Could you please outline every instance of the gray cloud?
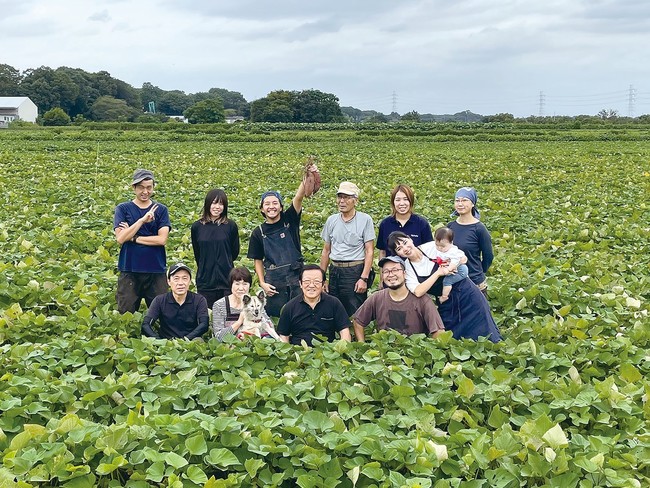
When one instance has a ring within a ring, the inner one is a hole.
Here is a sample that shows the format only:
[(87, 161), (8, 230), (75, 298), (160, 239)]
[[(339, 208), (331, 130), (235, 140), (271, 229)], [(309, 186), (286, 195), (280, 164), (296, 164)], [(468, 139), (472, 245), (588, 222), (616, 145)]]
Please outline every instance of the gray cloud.
[(92, 21), (101, 22), (109, 22), (111, 19), (111, 17), (108, 11), (109, 10), (104, 9), (104, 10), (95, 13), (88, 17), (88, 20)]

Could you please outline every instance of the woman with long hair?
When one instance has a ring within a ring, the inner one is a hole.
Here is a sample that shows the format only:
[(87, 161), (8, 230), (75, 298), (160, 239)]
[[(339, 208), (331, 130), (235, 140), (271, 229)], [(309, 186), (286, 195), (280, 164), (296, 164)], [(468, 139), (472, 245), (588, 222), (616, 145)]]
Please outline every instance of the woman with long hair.
[(194, 255), (198, 268), (196, 282), (198, 293), (206, 297), (208, 307), (212, 307), (215, 301), (226, 295), (230, 290), (230, 285), (228, 277), (240, 252), (240, 244), (237, 224), (228, 217), (228, 199), (226, 193), (221, 189), (213, 189), (208, 192), (205, 198), (201, 217), (191, 226), (191, 239)]
[(406, 274), (406, 285), (409, 290), (418, 297), (427, 294), (432, 295), (438, 304), (438, 310), (446, 330), (451, 330), (455, 339), (468, 338), (476, 340), (480, 337), (486, 337), (493, 342), (501, 341), (501, 336), (491, 314), (487, 300), (475, 284), (468, 277), (453, 284), (447, 300), (441, 303), (439, 298), (442, 294), (443, 277), (451, 273), (448, 268), (439, 265), (436, 260), (430, 257), (435, 255), (435, 243), (431, 242), (416, 246), (407, 234), (398, 231), (390, 234), (388, 241), (388, 245), (391, 251), (405, 260)]

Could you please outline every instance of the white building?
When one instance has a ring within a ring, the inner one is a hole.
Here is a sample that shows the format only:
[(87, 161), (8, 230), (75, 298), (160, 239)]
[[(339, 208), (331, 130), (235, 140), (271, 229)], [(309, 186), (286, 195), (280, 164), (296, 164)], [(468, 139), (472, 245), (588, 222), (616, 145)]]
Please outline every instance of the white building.
[(18, 119), (29, 122), (35, 123), (38, 116), (38, 107), (27, 97), (0, 97), (0, 127), (5, 127), (14, 120)]

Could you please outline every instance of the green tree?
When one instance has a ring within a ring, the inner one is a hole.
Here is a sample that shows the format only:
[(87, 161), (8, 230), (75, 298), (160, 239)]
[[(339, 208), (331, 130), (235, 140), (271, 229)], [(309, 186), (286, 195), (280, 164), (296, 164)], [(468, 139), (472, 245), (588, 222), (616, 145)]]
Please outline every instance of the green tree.
[(618, 118), (619, 116), (618, 111), (614, 109), (603, 109), (598, 112), (597, 117), (604, 120), (613, 120)]
[(129, 106), (126, 101), (109, 96), (100, 96), (93, 104), (90, 110), (91, 118), (96, 121), (132, 121), (142, 113), (138, 110)]
[(343, 115), (353, 122), (360, 122), (364, 119), (364, 114), (362, 110), (350, 106), (348, 107), (341, 107), (341, 112), (342, 110)]
[(375, 115), (374, 115), (364, 120), (364, 122), (373, 123), (388, 123), (389, 121), (388, 117), (385, 115), (380, 113)]
[(498, 113), (498, 114), (486, 116), (483, 119), (484, 122), (499, 122), (504, 123), (515, 122), (515, 116), (509, 113)]
[(64, 110), (59, 107), (55, 107), (44, 114), (42, 118), (42, 124), (45, 126), (65, 126), (70, 124), (71, 120), (68, 114)]
[(294, 122), (294, 100), (296, 92), (281, 90), (271, 92), (264, 98), (256, 100), (251, 103), (250, 119), (254, 122)]
[(187, 118), (189, 123), (193, 124), (208, 123), (217, 123), (224, 122), (225, 118), (223, 102), (220, 98), (210, 98), (197, 103), (193, 105), (184, 111), (183, 115)]
[(339, 104), (339, 100), (335, 95), (317, 90), (304, 90), (295, 95), (293, 100), (294, 112), (294, 122), (315, 123), (342, 122), (344, 118)]
[(240, 115), (248, 118), (250, 114), (250, 105), (246, 100), (241, 93), (227, 90), (222, 88), (211, 88), (207, 93), (209, 97), (217, 97), (222, 98), (224, 109), (233, 109), (236, 111), (235, 115)]
[(156, 111), (169, 115), (182, 115), (193, 103), (192, 97), (187, 95), (183, 91), (177, 90), (167, 91), (163, 93), (156, 107)]
[(148, 105), (150, 102), (154, 102), (156, 106), (156, 110), (165, 92), (163, 90), (149, 82), (144, 82), (140, 91), (140, 97), (142, 105), (143, 110), (147, 111), (149, 110)]
[(20, 85), (20, 94), (28, 97), (36, 104), (40, 111), (46, 112), (55, 107), (60, 107), (67, 111), (73, 107), (79, 94), (79, 89), (76, 83), (73, 81), (65, 70), (53, 70), (45, 65), (39, 68), (27, 70)]
[(420, 114), (417, 111), (413, 110), (402, 115), (400, 120), (406, 122), (420, 122), (421, 120)]
[(22, 77), (18, 70), (7, 64), (0, 64), (0, 96), (17, 96), (19, 93), (19, 87)]

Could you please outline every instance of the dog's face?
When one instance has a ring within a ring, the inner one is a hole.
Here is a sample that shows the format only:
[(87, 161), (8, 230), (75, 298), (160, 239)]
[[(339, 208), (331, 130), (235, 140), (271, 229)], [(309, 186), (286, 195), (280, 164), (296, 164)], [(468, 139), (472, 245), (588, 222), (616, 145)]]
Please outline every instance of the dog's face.
[(242, 298), (243, 304), (244, 304), (243, 311), (246, 317), (253, 321), (257, 321), (261, 320), (264, 308), (266, 297), (263, 291), (260, 291), (256, 296), (252, 296), (246, 293)]

